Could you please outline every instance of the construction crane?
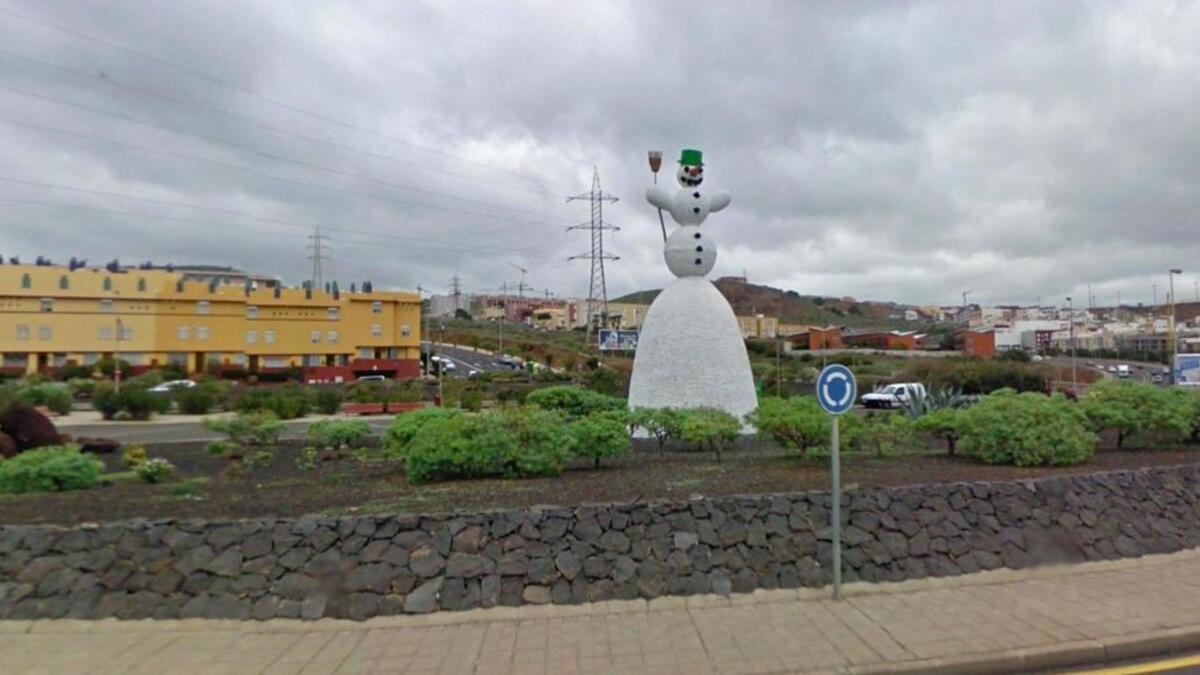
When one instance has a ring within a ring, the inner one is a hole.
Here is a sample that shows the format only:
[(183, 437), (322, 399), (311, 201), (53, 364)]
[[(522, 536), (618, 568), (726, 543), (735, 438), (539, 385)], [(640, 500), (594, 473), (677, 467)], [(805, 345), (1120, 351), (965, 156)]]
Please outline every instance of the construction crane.
[(513, 263), (509, 263), (510, 266), (518, 270), (521, 274), (520, 282), (518, 284), (518, 293), (519, 297), (523, 298), (523, 292), (528, 288), (526, 284), (526, 276), (528, 272), (526, 269)]

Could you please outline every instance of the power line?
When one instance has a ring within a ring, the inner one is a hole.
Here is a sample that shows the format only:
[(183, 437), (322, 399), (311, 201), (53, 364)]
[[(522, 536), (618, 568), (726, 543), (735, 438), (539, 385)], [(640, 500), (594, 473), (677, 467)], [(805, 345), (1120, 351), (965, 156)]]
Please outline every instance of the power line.
[(589, 253), (573, 256), (569, 259), (589, 259), (591, 264), (591, 270), (587, 303), (587, 340), (590, 345), (595, 325), (608, 326), (607, 294), (604, 261), (609, 260), (615, 261), (620, 258), (604, 253), (604, 231), (615, 231), (620, 229), (603, 222), (603, 203), (608, 202), (616, 202), (618, 198), (601, 191), (598, 169), (594, 169), (591, 191), (568, 197), (568, 201), (587, 200), (591, 208), (591, 217), (589, 222), (569, 227), (568, 230), (589, 230), (591, 237), (591, 249)]
[(324, 254), (325, 247), (324, 242), (329, 241), (328, 237), (321, 234), (320, 226), (317, 226), (312, 234), (307, 237), (311, 243), (308, 246), (310, 253), (308, 257), (312, 264), (312, 272), (310, 280), (310, 288), (314, 290), (320, 290), (323, 284), (322, 265), (323, 261), (329, 259)]
[(404, 159), (290, 131), (269, 125), (251, 116), (229, 111), (219, 107), (176, 97), (162, 92), (121, 81), (105, 73), (98, 75), (52, 63), (0, 48), (0, 54), (16, 60), (24, 61), (46, 69), (66, 73), (91, 82), (97, 81), (115, 88), (127, 90), (139, 95), (164, 101), (176, 105), (216, 114), (241, 122), (254, 125), (256, 129), (291, 138), (338, 149), (372, 158), (477, 182), (492, 184), (542, 195), (546, 194), (546, 190), (515, 182), (496, 180), (459, 172), (417, 161)]
[(162, 66), (174, 69), (200, 79), (233, 89), (243, 94), (288, 111), (359, 132), (377, 138), (484, 168), (550, 184), (554, 182), (494, 166), (441, 150), (386, 135), (360, 126), (351, 122), (313, 111), (260, 94), (237, 83), (173, 61), (142, 52), (129, 46), (20, 12), (4, 5), (0, 5), (1, 12), (28, 22), (65, 33), (79, 39), (113, 48)]
[(132, 123), (147, 126), (225, 146), (270, 160), (304, 167), (310, 169), (437, 197), (471, 203), (490, 208), (496, 208), (556, 220), (563, 220), (563, 218), (549, 214), (459, 196), (395, 182), (286, 157), (271, 154), (220, 138), (199, 134), (175, 127), (162, 124), (123, 113), (103, 109), (55, 97), (13, 88), (0, 83), (0, 89), (21, 95), (98, 114), (109, 116)]

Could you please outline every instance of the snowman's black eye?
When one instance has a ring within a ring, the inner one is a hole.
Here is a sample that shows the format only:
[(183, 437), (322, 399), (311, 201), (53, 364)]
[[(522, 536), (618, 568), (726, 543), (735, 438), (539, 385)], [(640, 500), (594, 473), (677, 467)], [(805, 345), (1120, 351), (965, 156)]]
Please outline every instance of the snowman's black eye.
[(699, 252), (703, 252), (703, 247), (701, 246), (697, 246), (695, 250), (699, 253)]
[(695, 192), (694, 194), (693, 192), (693, 197), (698, 199), (701, 196), (699, 192)]
[(698, 240), (702, 238), (701, 237), (702, 235), (698, 232), (694, 234), (694, 238)]

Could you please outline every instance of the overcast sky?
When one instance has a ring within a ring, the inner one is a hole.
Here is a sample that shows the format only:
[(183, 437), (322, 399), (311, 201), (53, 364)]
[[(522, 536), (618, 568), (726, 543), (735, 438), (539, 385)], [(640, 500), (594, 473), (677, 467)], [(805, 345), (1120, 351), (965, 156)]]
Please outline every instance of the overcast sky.
[(0, 28), (0, 254), (7, 256), (196, 262), (238, 265), (297, 283), (309, 275), (305, 238), (318, 224), (331, 239), (325, 277), (444, 292), (457, 272), (466, 291), (485, 291), (525, 279), (538, 293), (586, 294), (589, 266), (566, 257), (589, 251), (588, 234), (564, 229), (589, 217), (587, 205), (564, 198), (589, 189), (593, 166), (618, 202), (605, 207), (605, 218), (622, 229), (607, 240), (609, 297), (668, 283), (656, 213), (645, 201), (647, 148), (663, 150), (668, 181), (682, 146), (704, 151), (707, 189), (731, 189), (733, 204), (704, 223), (720, 246), (715, 276), (733, 274), (805, 293), (952, 305), (968, 288), (979, 302), (1086, 302), (1089, 281), (1099, 303), (1152, 301), (1152, 283), (1164, 297), (1168, 267), (1183, 267), (1176, 296), (1191, 301), (1200, 255), (1200, 4), (1184, 2), (588, 2), (104, 2), (1, 0)]

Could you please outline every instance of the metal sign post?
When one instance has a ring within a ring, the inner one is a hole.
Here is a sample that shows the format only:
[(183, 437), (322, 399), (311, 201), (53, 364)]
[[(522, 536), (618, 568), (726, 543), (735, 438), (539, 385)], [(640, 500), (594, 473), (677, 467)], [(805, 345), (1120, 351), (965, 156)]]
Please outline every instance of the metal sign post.
[(853, 373), (843, 365), (835, 364), (825, 367), (817, 378), (816, 395), (820, 407), (831, 416), (831, 511), (833, 599), (839, 601), (841, 594), (841, 489), (840, 466), (839, 417), (851, 410), (856, 399), (856, 383)]

